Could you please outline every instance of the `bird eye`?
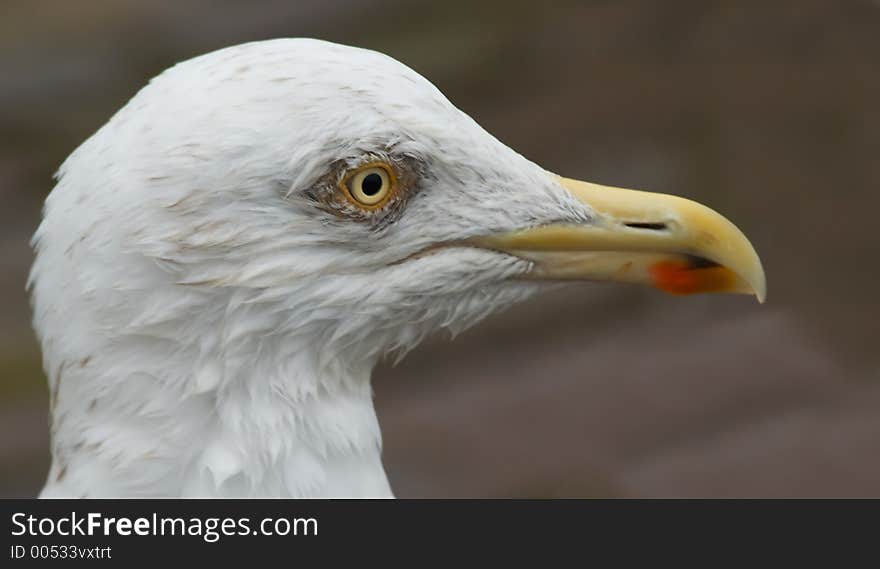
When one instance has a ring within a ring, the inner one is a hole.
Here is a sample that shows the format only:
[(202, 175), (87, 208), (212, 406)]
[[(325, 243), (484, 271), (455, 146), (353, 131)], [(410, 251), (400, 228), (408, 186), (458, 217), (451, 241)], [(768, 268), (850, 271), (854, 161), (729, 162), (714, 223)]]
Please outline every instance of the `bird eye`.
[(347, 192), (356, 204), (367, 208), (374, 209), (382, 205), (391, 194), (395, 183), (395, 179), (392, 173), (386, 166), (373, 164), (361, 168), (348, 176), (345, 184)]

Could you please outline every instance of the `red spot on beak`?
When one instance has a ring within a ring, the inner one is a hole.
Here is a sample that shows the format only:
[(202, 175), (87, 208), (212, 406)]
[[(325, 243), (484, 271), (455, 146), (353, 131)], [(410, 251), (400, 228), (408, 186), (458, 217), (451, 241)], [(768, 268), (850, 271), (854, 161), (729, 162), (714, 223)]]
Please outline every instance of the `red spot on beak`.
[(658, 262), (651, 266), (649, 270), (653, 280), (653, 285), (658, 289), (668, 293), (679, 295), (713, 292), (722, 292), (731, 289), (735, 281), (735, 275), (728, 269), (722, 266), (696, 267), (684, 260), (680, 261), (671, 260)]

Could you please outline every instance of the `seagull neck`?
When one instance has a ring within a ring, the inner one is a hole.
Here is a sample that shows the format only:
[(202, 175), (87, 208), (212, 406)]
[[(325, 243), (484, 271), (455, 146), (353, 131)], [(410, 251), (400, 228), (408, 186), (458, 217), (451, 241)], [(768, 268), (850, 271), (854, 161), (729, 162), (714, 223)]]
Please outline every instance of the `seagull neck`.
[(206, 449), (202, 466), (211, 471), (219, 494), (283, 495), (297, 497), (392, 497), (381, 461), (381, 433), (373, 404), (369, 367), (356, 371), (338, 368), (320, 369), (302, 360), (274, 367), (283, 371), (276, 374), (251, 373), (249, 379), (227, 385), (217, 391), (216, 408), (219, 430)]

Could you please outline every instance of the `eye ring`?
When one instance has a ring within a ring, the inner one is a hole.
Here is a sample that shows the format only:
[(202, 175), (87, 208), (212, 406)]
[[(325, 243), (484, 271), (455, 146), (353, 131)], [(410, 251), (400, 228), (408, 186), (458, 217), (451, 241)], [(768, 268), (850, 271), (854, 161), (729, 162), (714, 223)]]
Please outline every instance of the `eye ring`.
[(396, 189), (397, 183), (393, 170), (383, 163), (370, 163), (362, 166), (347, 175), (341, 184), (347, 196), (356, 206), (370, 210), (380, 209), (390, 198)]

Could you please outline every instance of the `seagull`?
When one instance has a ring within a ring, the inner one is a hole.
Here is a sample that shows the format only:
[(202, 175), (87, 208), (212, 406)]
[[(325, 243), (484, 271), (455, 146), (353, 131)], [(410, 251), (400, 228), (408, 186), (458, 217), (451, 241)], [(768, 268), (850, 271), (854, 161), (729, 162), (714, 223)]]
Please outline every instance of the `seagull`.
[(255, 42), (223, 49), (177, 64), (156, 77), (62, 163), (32, 242), (36, 255), (28, 282), (50, 395), (52, 465), (40, 497), (394, 497), (381, 461), (381, 434), (373, 403), (370, 372), (382, 357), (400, 357), (437, 330), (456, 334), (493, 313), (572, 280), (640, 283), (671, 293), (734, 292), (766, 297), (765, 275), (755, 250), (737, 226), (709, 208), (677, 196), (614, 188), (558, 176), (533, 163), (493, 137), (414, 70), (379, 52), (302, 38)]

